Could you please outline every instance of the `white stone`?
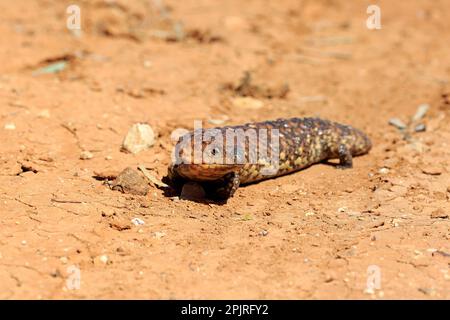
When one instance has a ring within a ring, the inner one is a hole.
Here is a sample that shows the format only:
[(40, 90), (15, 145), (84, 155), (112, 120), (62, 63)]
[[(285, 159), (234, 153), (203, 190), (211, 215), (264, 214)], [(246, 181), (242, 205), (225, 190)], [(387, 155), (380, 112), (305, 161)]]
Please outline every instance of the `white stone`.
[(93, 154), (89, 151), (85, 150), (80, 153), (80, 159), (83, 160), (88, 160), (93, 158)]
[(15, 124), (13, 123), (7, 123), (6, 125), (5, 123), (4, 129), (7, 130), (15, 130), (16, 128)]
[(109, 259), (107, 255), (103, 255), (99, 257), (99, 259), (102, 263), (106, 264), (107, 263)]
[(135, 225), (137, 226), (140, 225), (144, 225), (145, 223), (142, 219), (138, 218), (134, 218), (130, 221)]
[(155, 141), (155, 135), (153, 130), (151, 126), (147, 124), (141, 123), (137, 123), (132, 126), (129, 130), (123, 141), (122, 145), (123, 149), (134, 154), (138, 153), (143, 150), (147, 149), (153, 145)]

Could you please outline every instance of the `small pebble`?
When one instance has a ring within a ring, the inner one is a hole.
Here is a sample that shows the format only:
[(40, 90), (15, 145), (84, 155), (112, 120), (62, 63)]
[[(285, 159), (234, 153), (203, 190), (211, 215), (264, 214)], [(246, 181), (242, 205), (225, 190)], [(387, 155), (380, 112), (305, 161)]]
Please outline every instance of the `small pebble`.
[(385, 174), (389, 173), (389, 169), (385, 167), (381, 168), (379, 170), (380, 175), (381, 174)]
[(107, 255), (101, 255), (99, 258), (100, 261), (105, 264), (109, 261), (109, 259)]
[(402, 130), (406, 129), (407, 126), (406, 125), (403, 121), (398, 118), (391, 118), (388, 123), (391, 125), (395, 126), (397, 129)]
[(400, 223), (401, 219), (400, 219), (395, 218), (391, 220), (393, 221), (391, 222), (394, 227), (399, 227), (400, 225)]
[(414, 131), (417, 132), (425, 132), (426, 130), (426, 125), (424, 124), (417, 124), (419, 125), (415, 126)]
[(430, 106), (427, 104), (421, 104), (418, 108), (415, 115), (414, 115), (412, 119), (413, 121), (417, 121), (423, 118), (429, 109)]
[(258, 234), (261, 236), (267, 236), (269, 232), (267, 230), (263, 230)]
[(66, 264), (68, 263), (68, 258), (64, 256), (60, 258), (61, 263)]
[(216, 125), (218, 126), (223, 124), (230, 119), (229, 118), (229, 117), (225, 115), (219, 118), (212, 119), (208, 119), (208, 122), (211, 124)]
[(15, 130), (16, 128), (15, 124), (13, 123), (7, 123), (6, 125), (5, 123), (4, 129), (7, 130)]
[(137, 226), (140, 225), (144, 225), (145, 223), (142, 219), (138, 218), (134, 218), (130, 221), (135, 225)]
[(93, 158), (93, 154), (89, 151), (85, 150), (86, 151), (82, 151), (80, 155), (80, 159), (83, 160), (88, 160)]
[(236, 97), (231, 100), (232, 105), (237, 108), (241, 109), (254, 110), (262, 108), (264, 106), (263, 102), (257, 99), (250, 97)]
[(371, 295), (375, 293), (375, 290), (372, 288), (366, 288), (364, 291), (365, 294), (371, 294)]

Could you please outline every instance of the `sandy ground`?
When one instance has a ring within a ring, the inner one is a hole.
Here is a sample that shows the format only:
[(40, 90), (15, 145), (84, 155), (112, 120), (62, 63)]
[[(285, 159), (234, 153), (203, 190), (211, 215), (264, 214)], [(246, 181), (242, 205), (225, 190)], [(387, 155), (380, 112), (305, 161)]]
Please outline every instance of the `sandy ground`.
[[(382, 30), (366, 29), (368, 1), (305, 0), (259, 1), (174, 1), (80, 1), (82, 32), (66, 29), (66, 7), (75, 1), (20, 0), (0, 2), (0, 282), (0, 298), (172, 298), (267, 298), (306, 299), (331, 298), (383, 299), (401, 298), (450, 299), (450, 125), (450, 45), (450, 1), (376, 1), (381, 8)], [(352, 125), (366, 131), (375, 145), (369, 154), (355, 159), (353, 170), (340, 170), (323, 163), (291, 175), (244, 187), (225, 205), (179, 200), (152, 186), (147, 197), (116, 192), (92, 177), (95, 172), (118, 171), (143, 164), (159, 179), (166, 175), (173, 144), (169, 134), (176, 128), (192, 129), (194, 120), (203, 120), (206, 127), (221, 118), (228, 124), (295, 116), (318, 116)], [(274, 88), (288, 84), (287, 96), (257, 96), (262, 105), (250, 109), (232, 103), (235, 94), (225, 87), (238, 83), (247, 70), (258, 87)], [(155, 146), (136, 155), (120, 151), (121, 143), (129, 128), (136, 122), (149, 122), (157, 133)], [(421, 103), (431, 106), (422, 121), (427, 130), (404, 135), (387, 121), (395, 116), (407, 124)], [(64, 63), (62, 72), (44, 74), (41, 69), (58, 61)], [(380, 279), (380, 287), (367, 291), (367, 279)], [(78, 275), (82, 278), (79, 289), (69, 283)], [(92, 159), (80, 160), (82, 151), (92, 152)], [(136, 226), (130, 220), (140, 218), (145, 224)]]

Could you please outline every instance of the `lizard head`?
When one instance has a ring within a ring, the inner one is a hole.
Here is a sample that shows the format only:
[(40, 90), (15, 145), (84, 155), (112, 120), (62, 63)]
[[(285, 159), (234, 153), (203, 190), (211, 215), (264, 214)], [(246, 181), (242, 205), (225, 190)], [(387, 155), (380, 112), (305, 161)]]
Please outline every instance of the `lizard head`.
[(219, 129), (203, 129), (192, 132), (186, 134), (181, 137), (175, 147), (174, 153), (172, 156), (172, 169), (181, 176), (190, 180), (197, 181), (211, 181), (219, 179), (229, 173), (239, 170), (243, 164), (238, 164), (234, 161), (233, 152), (227, 154), (223, 137), (223, 132)]

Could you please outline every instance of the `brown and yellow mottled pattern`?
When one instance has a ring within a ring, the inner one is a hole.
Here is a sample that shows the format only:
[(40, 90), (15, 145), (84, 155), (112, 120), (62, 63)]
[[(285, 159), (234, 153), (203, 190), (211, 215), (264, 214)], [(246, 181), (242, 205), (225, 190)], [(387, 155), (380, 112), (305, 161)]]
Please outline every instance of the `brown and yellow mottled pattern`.
[[(245, 153), (244, 163), (234, 164), (226, 164), (222, 161), (214, 163), (207, 159), (209, 153), (205, 152), (200, 163), (181, 163), (172, 165), (169, 169), (169, 176), (174, 183), (183, 182), (187, 180), (191, 180), (203, 183), (207, 192), (214, 197), (225, 199), (233, 195), (239, 185), (246, 184), (291, 173), (328, 159), (340, 159), (340, 168), (352, 168), (352, 157), (367, 153), (371, 147), (371, 143), (368, 137), (361, 131), (349, 126), (317, 118), (291, 118), (255, 123), (250, 123), (239, 126), (234, 126), (215, 128), (218, 132), (222, 133), (226, 144), (226, 129), (240, 130), (255, 129), (267, 129), (270, 138), (271, 130), (278, 129), (279, 137), (278, 171), (271, 174), (263, 173), (262, 169), (268, 167), (268, 163), (249, 163), (250, 153), (249, 143), (247, 139), (243, 140)], [(178, 150), (177, 155), (179, 162), (189, 159), (193, 154), (193, 138), (190, 145), (182, 145), (181, 139), (177, 146)], [(203, 142), (201, 146), (202, 152), (208, 150), (213, 142)], [(268, 139), (268, 149), (273, 151), (271, 139)], [(217, 149), (211, 157), (217, 157), (217, 152), (223, 152)], [(194, 137), (194, 132), (190, 132), (189, 136)]]

